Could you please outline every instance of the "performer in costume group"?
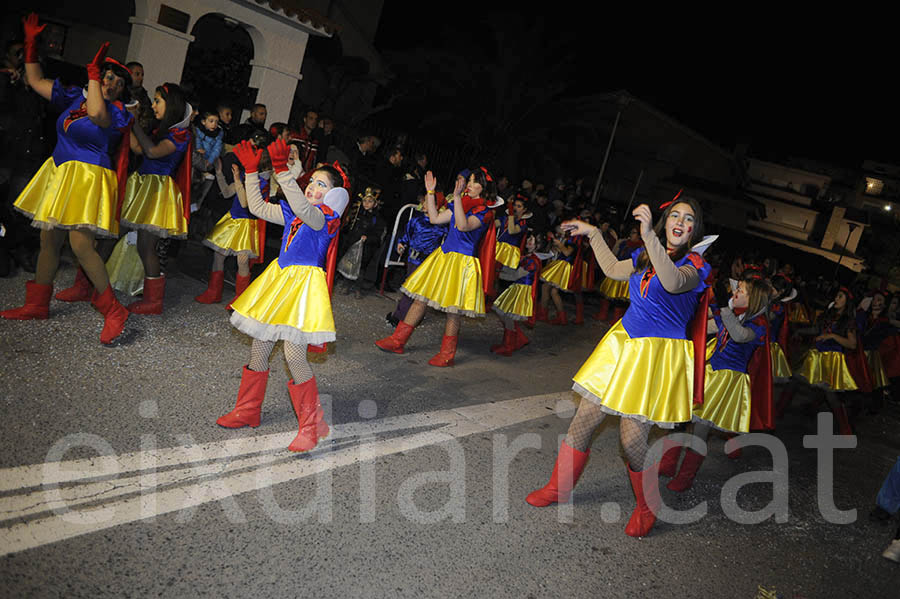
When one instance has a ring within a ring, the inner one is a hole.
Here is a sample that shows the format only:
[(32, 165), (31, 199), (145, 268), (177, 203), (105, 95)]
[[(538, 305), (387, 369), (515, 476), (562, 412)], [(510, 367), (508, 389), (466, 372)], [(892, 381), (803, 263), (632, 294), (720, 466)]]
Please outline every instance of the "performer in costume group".
[[(224, 285), (224, 265), (226, 257), (235, 256), (237, 263), (237, 273), (235, 281), (235, 295), (225, 308), (230, 309), (232, 304), (249, 286), (251, 260), (262, 261), (265, 245), (265, 222), (258, 219), (249, 211), (244, 182), (244, 177), (238, 164), (232, 164), (233, 184), (227, 184), (221, 171), (221, 163), (217, 161), (216, 166), (217, 171), (216, 176), (223, 198), (234, 197), (230, 210), (224, 214), (203, 242), (214, 251), (207, 291), (195, 298), (196, 302), (208, 304), (221, 302)], [(268, 201), (270, 188), (269, 177), (260, 175), (258, 179), (260, 184), (260, 193), (264, 201)], [(259, 168), (261, 173), (270, 171), (268, 154), (263, 152)]]
[[(600, 310), (592, 316), (595, 320), (606, 321), (609, 317), (609, 310), (610, 304), (614, 304), (614, 309), (612, 319), (614, 323), (624, 314), (625, 308), (630, 300), (628, 289), (628, 281), (619, 281), (606, 277), (599, 286), (598, 292), (601, 296)], [(634, 251), (643, 246), (643, 242), (640, 238), (639, 228), (635, 226), (630, 229), (629, 236), (616, 241), (612, 250), (618, 260), (627, 260)]]
[(246, 170), (246, 191), (250, 212), (269, 222), (285, 226), (280, 254), (233, 304), (232, 325), (253, 338), (250, 362), (244, 367), (236, 404), (233, 410), (217, 420), (217, 424), (226, 428), (258, 427), (269, 373), (269, 358), (275, 343), (281, 339), (292, 379), (288, 384), (289, 395), (298, 419), (298, 433), (287, 449), (298, 452), (311, 450), (329, 431), (318, 396), (318, 388), (307, 358), (307, 344), (319, 345), (335, 340), (335, 329), (331, 307), (329, 285), (324, 268), (334, 239), (340, 228), (340, 219), (349, 201), (346, 177), (333, 166), (321, 166), (313, 172), (305, 192), (301, 192), (287, 165), (289, 150), (283, 139), (278, 139), (267, 147), (277, 181), (287, 198), (277, 205), (264, 202), (260, 193), (258, 166), (262, 151), (245, 140), (233, 150)]
[[(748, 369), (752, 357), (768, 341), (768, 325), (765, 314), (770, 292), (769, 286), (761, 276), (740, 281), (729, 306), (716, 308), (713, 318), (708, 321), (708, 332), (717, 334), (715, 350), (706, 365), (703, 403), (693, 409), (693, 436), (705, 443), (711, 428), (735, 434), (751, 431), (753, 388), (764, 379), (767, 386), (762, 392), (771, 403), (771, 362), (766, 350), (761, 365), (769, 370), (768, 376), (757, 376), (752, 382)], [(682, 446), (669, 443), (667, 438), (659, 468), (660, 476), (674, 477), (666, 487), (679, 493), (690, 488), (705, 456), (691, 448), (685, 449), (679, 470), (678, 462)]]
[[(111, 287), (104, 262), (95, 249), (95, 237), (118, 237), (120, 193), (127, 166), (127, 133), (133, 119), (120, 103), (131, 84), (130, 72), (122, 65), (106, 55), (110, 43), (103, 44), (87, 68), (89, 81), (86, 93), (80, 88), (65, 88), (59, 80), (45, 79), (38, 60), (36, 39), (45, 26), (40, 24), (36, 14), (32, 13), (24, 20), (25, 80), (33, 90), (61, 111), (57, 124), (58, 141), (52, 155), (38, 171), (14, 203), (15, 208), (31, 217), (33, 226), (41, 229), (41, 244), (34, 280), (26, 282), (26, 299), (24, 307), (0, 312), (2, 318), (23, 320), (48, 318), (50, 301), (62, 246), (67, 237), (86, 279), (71, 292), (61, 295), (63, 300), (90, 300), (105, 318), (100, 338), (103, 344), (111, 343), (123, 332), (128, 312), (117, 300)], [(118, 163), (114, 165), (109, 156), (118, 148)], [(92, 296), (87, 279), (95, 290)]]
[(426, 305), (448, 313), (440, 352), (428, 361), (431, 365), (441, 367), (453, 365), (457, 344), (461, 315), (480, 317), (485, 315), (485, 294), (493, 285), (495, 246), (493, 214), (488, 207), (496, 197), (495, 185), (487, 170), (482, 167), (472, 172), (465, 187), (466, 194), (462, 195), (464, 183), (458, 179), (447, 211), (438, 214), (435, 203), (436, 178), (429, 170), (425, 177), (428, 220), (433, 224), (450, 223), (450, 228), (445, 240), (403, 283), (401, 291), (415, 301), (390, 337), (376, 341), (376, 346), (385, 351), (401, 353), (412, 332), (424, 316)]
[[(448, 231), (448, 223), (434, 224), (429, 220), (425, 198), (422, 195), (422, 200), (413, 212), (408, 221), (403, 234), (396, 241), (398, 255), (406, 254), (406, 276), (411, 275), (432, 252), (441, 245)], [(394, 312), (386, 314), (386, 321), (395, 327), (404, 319), (414, 299), (405, 294), (401, 294)], [(435, 206), (439, 215), (446, 210), (444, 193), (437, 192), (435, 196)]]
[[(568, 325), (568, 317), (564, 308), (560, 292), (574, 293), (576, 304), (576, 316), (574, 324), (583, 324), (583, 300), (581, 288), (587, 276), (587, 265), (582, 259), (582, 236), (566, 236), (564, 232), (551, 236), (551, 245), (557, 252), (557, 258), (551, 261), (541, 271), (540, 278), (542, 285), (540, 303), (537, 308), (537, 320), (547, 321), (554, 325)], [(548, 308), (551, 298), (556, 310), (556, 318), (549, 320)]]
[(790, 354), (788, 344), (790, 336), (789, 331), (789, 324), (787, 316), (789, 303), (796, 297), (797, 293), (791, 280), (784, 273), (777, 273), (770, 280), (773, 290), (773, 295), (768, 311), (768, 317), (772, 339), (770, 341), (770, 349), (772, 361), (773, 382), (777, 384), (787, 383), (793, 375), (788, 358)]
[[(588, 459), (593, 433), (608, 413), (620, 415), (620, 437), (628, 464), (627, 470), (637, 504), (626, 527), (626, 534), (637, 537), (647, 535), (654, 524), (658, 500), (658, 464), (646, 465), (649, 429), (654, 424), (668, 429), (691, 420), (695, 393), (694, 358), (699, 349), (688, 338), (688, 327), (699, 307), (705, 315), (706, 308), (702, 300), (711, 266), (690, 248), (701, 239), (702, 215), (699, 204), (691, 198), (684, 197), (668, 205), (654, 231), (650, 207), (639, 205), (632, 213), (639, 222), (645, 247), (635, 251), (630, 260), (618, 261), (594, 226), (578, 221), (563, 223), (564, 229), (575, 235), (587, 235), (604, 275), (619, 280), (629, 279), (631, 304), (622, 319), (610, 328), (589, 358), (575, 375), (573, 389), (583, 397), (563, 442), (549, 484), (526, 497), (529, 504), (540, 507), (567, 500)], [(705, 318), (700, 318), (700, 353), (705, 349)]]
[(872, 390), (881, 392), (886, 390), (890, 385), (890, 381), (884, 366), (878, 349), (890, 336), (896, 334), (900, 322), (888, 318), (887, 311), (887, 298), (885, 293), (881, 291), (875, 291), (871, 296), (871, 300), (868, 311), (860, 310), (857, 314), (857, 325), (872, 382)]
[(529, 233), (525, 240), (525, 254), (521, 257), (517, 268), (510, 276), (514, 278), (514, 282), (504, 290), (493, 304), (492, 308), (504, 326), (504, 335), (501, 343), (491, 347), (490, 351), (499, 355), (509, 356), (530, 342), (519, 326), (520, 322), (533, 321), (536, 299), (537, 285), (541, 269), (541, 261), (534, 253), (536, 242), (535, 236)]
[(531, 213), (527, 211), (528, 198), (518, 193), (509, 205), (507, 213), (495, 222), (499, 232), (496, 241), (496, 262), (501, 265), (514, 270), (519, 267), (521, 256), (521, 251), (527, 230), (527, 219), (531, 218)]
[(152, 109), (159, 125), (150, 138), (140, 127), (132, 127), (131, 148), (134, 153), (144, 156), (140, 166), (128, 179), (121, 218), (122, 226), (138, 230), (137, 248), (145, 271), (143, 299), (128, 305), (128, 311), (139, 314), (162, 314), (165, 284), (156, 247), (159, 238), (183, 238), (187, 236), (190, 211), (190, 153), (191, 138), (190, 119), (193, 109), (185, 100), (183, 91), (175, 83), (167, 83), (156, 88)]

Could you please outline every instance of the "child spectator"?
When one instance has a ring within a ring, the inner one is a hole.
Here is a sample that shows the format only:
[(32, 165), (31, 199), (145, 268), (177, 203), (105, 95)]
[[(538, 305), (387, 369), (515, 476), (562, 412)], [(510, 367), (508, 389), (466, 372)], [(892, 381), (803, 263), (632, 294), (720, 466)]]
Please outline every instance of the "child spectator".
[(195, 190), (192, 194), (193, 203), (190, 211), (195, 212), (201, 205), (215, 178), (213, 174), (214, 166), (223, 149), (224, 132), (219, 126), (219, 118), (216, 112), (209, 110), (205, 110), (201, 113), (199, 123), (193, 127), (195, 145), (192, 160), (192, 184)]
[(358, 241), (362, 241), (362, 255), (360, 261), (358, 277), (345, 288), (345, 294), (354, 293), (357, 299), (361, 297), (361, 287), (363, 276), (369, 263), (376, 254), (386, 228), (385, 221), (380, 212), (378, 199), (381, 192), (378, 188), (367, 187), (365, 191), (359, 194), (360, 201), (348, 212), (349, 216), (344, 235), (344, 253)]

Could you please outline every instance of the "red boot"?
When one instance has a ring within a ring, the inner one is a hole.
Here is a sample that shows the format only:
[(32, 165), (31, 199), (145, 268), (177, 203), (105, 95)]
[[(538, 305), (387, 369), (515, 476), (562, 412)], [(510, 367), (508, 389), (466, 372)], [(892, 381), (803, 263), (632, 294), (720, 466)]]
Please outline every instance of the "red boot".
[(549, 321), (549, 324), (563, 326), (568, 324), (567, 313), (563, 310), (557, 312), (557, 316), (553, 320)]
[(516, 351), (529, 344), (529, 340), (519, 326), (517, 322), (515, 325), (515, 335), (513, 345), (513, 351)]
[(376, 346), (383, 350), (399, 354), (403, 354), (405, 345), (414, 329), (414, 327), (400, 320), (395, 330), (390, 336), (375, 342)]
[(0, 312), (0, 317), (7, 319), (18, 320), (47, 319), (49, 316), (49, 305), (53, 290), (53, 285), (42, 285), (38, 284), (33, 281), (26, 281), (26, 297), (25, 304), (21, 307)]
[(852, 427), (851, 427), (846, 409), (843, 405), (840, 405), (834, 409), (834, 413), (839, 425), (839, 434), (844, 435), (853, 435)]
[(245, 426), (258, 427), (260, 423), (261, 406), (265, 396), (269, 370), (259, 372), (251, 370), (245, 364), (243, 371), (236, 404), (233, 410), (215, 421), (218, 425), (228, 428), (240, 428)]
[(630, 518), (625, 530), (626, 534), (633, 537), (642, 537), (648, 535), (656, 520), (656, 513), (659, 509), (661, 499), (659, 494), (658, 483), (658, 463), (641, 472), (634, 472), (628, 465), (628, 473), (637, 504), (635, 509)]
[(131, 313), (140, 314), (152, 314), (157, 315), (162, 313), (165, 287), (165, 276), (149, 278), (144, 278), (143, 299), (128, 305), (127, 308)]
[(609, 301), (606, 299), (602, 299), (600, 305), (600, 310), (591, 317), (595, 320), (606, 321), (608, 317), (609, 305)]
[(580, 325), (584, 324), (584, 305), (581, 301), (576, 304), (576, 316), (574, 322), (575, 325)]
[(224, 284), (224, 271), (211, 271), (209, 275), (208, 289), (201, 294), (193, 299), (197, 302), (205, 304), (219, 303), (222, 299), (223, 288)]
[(538, 304), (535, 309), (535, 320), (537, 321), (548, 322), (549, 317), (547, 309), (542, 304)]
[(545, 507), (555, 503), (563, 503), (569, 500), (571, 492), (581, 475), (590, 454), (590, 450), (582, 452), (572, 448), (563, 441), (560, 446), (558, 456), (550, 480), (547, 485), (531, 493), (526, 497), (526, 501), (534, 507)]
[(309, 451), (315, 447), (319, 440), (328, 436), (330, 430), (324, 419), (324, 415), (319, 400), (316, 379), (314, 377), (303, 383), (295, 384), (292, 379), (288, 384), (288, 389), (292, 404), (298, 419), (298, 434), (288, 447), (289, 451), (300, 452)]
[(620, 306), (616, 306), (613, 311), (612, 320), (610, 321), (614, 324), (625, 314), (626, 308)]
[(499, 353), (502, 355), (510, 355), (512, 349), (515, 332), (512, 330), (504, 328), (504, 333), (502, 342), (499, 344), (493, 345), (489, 348), (492, 353)]
[(103, 293), (99, 294), (92, 300), (92, 304), (104, 317), (104, 325), (100, 337), (101, 343), (106, 344), (112, 343), (124, 330), (125, 324), (130, 314), (126, 308), (118, 302), (111, 285), (108, 285)]
[(663, 452), (659, 466), (659, 476), (674, 477), (677, 471), (678, 460), (681, 454), (682, 446), (666, 438), (663, 441)]
[(684, 457), (682, 461), (680, 469), (676, 477), (668, 483), (667, 488), (676, 492), (682, 492), (690, 489), (692, 485), (697, 472), (704, 461), (705, 456), (690, 449), (686, 449)]
[(248, 274), (247, 276), (237, 275), (235, 283), (235, 295), (226, 307), (227, 311), (232, 309), (232, 305), (248, 287), (250, 283), (250, 277)]
[(92, 284), (85, 274), (83, 270), (79, 267), (76, 272), (75, 280), (72, 287), (62, 290), (55, 295), (56, 299), (61, 301), (70, 302), (91, 301), (94, 289)]
[[(731, 451), (726, 453), (727, 457), (732, 460), (739, 459), (742, 455), (742, 449), (739, 445), (737, 448)], [(730, 440), (735, 438), (739, 435), (728, 435), (727, 440)]]
[(444, 335), (442, 339), (441, 349), (428, 363), (433, 366), (442, 367), (452, 366), (454, 363), (454, 357), (457, 346), (458, 336), (448, 336)]

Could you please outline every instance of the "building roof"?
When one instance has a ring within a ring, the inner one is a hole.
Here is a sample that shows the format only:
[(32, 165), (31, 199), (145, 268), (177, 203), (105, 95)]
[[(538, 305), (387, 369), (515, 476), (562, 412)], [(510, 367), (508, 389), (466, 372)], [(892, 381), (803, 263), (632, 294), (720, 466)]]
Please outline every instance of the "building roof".
[(301, 0), (254, 0), (256, 4), (267, 7), (274, 12), (280, 12), (290, 19), (295, 20), (307, 26), (320, 31), (329, 36), (341, 31), (341, 27), (333, 21), (331, 21), (314, 9), (308, 8), (303, 6)]

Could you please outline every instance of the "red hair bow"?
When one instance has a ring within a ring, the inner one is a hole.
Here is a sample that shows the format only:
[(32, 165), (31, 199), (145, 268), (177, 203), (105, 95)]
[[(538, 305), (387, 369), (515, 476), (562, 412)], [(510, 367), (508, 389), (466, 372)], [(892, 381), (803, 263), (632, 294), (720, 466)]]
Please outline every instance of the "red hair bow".
[(342, 178), (344, 188), (350, 190), (350, 182), (348, 177), (346, 173), (343, 169), (338, 161), (335, 161), (332, 165), (340, 174)]
[(493, 180), (491, 176), (485, 167), (481, 166), (480, 169), (484, 174), (487, 182), (493, 182)]
[(681, 188), (671, 200), (660, 205), (659, 208), (660, 210), (664, 210), (674, 203), (682, 193), (683, 192), (683, 188)]
[(847, 295), (848, 299), (853, 300), (854, 296), (850, 290), (846, 287), (845, 286), (841, 286), (838, 290), (844, 292), (846, 296)]

